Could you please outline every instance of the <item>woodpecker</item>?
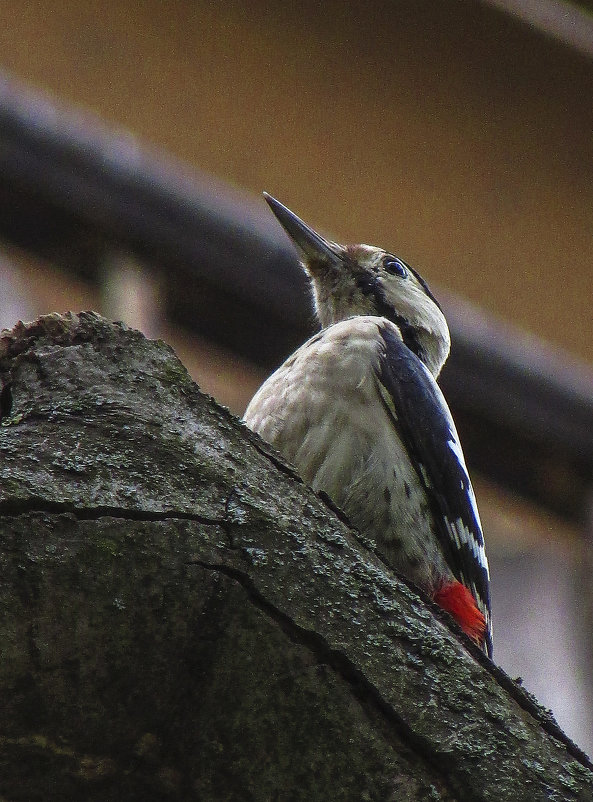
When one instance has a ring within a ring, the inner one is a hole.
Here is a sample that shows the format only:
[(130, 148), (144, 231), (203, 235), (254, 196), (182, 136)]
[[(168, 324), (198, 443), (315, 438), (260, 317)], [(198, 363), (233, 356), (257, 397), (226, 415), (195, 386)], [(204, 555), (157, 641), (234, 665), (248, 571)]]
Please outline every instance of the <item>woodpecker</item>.
[(371, 538), (384, 561), (425, 591), (443, 609), (448, 612), (489, 657), (493, 654), (488, 566), (476, 500), (453, 419), (436, 380), (450, 352), (449, 328), (440, 306), (419, 274), (403, 260), (381, 248), (363, 245), (344, 246), (323, 238), (280, 202), (264, 192), (267, 203), (299, 251), (302, 265), (310, 280), (315, 310), (322, 329), (287, 359), (259, 389), (245, 411), (244, 422), (285, 456), (314, 490), (325, 492), (359, 530)]

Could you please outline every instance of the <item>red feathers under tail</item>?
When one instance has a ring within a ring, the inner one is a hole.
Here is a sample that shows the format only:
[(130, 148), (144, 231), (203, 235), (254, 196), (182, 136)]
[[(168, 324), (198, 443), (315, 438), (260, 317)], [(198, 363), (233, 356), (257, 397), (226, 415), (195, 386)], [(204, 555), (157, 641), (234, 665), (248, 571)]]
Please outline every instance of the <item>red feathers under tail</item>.
[(463, 584), (457, 581), (442, 585), (434, 594), (433, 598), (436, 603), (453, 617), (465, 633), (481, 647), (483, 646), (486, 634), (486, 620), (484, 614), (480, 611), (472, 594)]

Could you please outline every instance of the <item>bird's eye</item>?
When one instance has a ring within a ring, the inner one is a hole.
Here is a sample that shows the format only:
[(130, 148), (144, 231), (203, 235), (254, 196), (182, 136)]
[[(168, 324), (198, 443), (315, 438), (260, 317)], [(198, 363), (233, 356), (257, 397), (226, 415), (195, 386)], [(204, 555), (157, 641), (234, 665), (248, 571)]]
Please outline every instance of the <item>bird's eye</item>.
[(405, 265), (398, 259), (392, 257), (384, 261), (383, 266), (386, 271), (387, 272), (392, 275), (396, 275), (402, 278), (406, 278), (408, 274)]

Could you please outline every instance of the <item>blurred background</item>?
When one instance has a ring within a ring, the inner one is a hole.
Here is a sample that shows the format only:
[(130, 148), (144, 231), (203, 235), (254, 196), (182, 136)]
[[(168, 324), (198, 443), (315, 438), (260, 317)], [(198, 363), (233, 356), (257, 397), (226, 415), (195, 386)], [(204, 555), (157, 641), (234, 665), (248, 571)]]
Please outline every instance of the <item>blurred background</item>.
[(169, 0), (47, 2), (3, 1), (0, 17), (0, 327), (52, 311), (95, 309), (171, 343), (200, 386), (240, 416), (259, 383), (315, 328), (305, 286), (290, 245), (260, 197), (265, 188), (313, 226), (340, 241), (378, 244), (395, 251), (424, 275), (445, 307), (453, 333), (453, 354), (441, 380), (458, 424), (476, 487), (491, 562), (496, 661), (551, 709), (562, 727), (589, 755), (593, 753), (593, 594), (592, 590), (593, 470), (593, 172), (593, 3), (451, 0), (370, 0), (366, 3)]

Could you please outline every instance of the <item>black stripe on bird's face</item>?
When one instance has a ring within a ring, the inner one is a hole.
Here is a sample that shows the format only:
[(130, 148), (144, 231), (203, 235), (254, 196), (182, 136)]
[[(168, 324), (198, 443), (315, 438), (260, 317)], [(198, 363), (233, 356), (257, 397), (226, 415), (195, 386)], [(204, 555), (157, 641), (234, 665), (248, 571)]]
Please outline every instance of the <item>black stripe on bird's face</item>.
[[(419, 330), (395, 310), (393, 306), (386, 301), (384, 291), (379, 278), (379, 274), (365, 270), (359, 270), (356, 279), (356, 285), (364, 295), (371, 296), (378, 315), (386, 318), (396, 325), (401, 333), (404, 344), (424, 363), (427, 356), (426, 351), (420, 340)], [(423, 280), (419, 279), (429, 296), (432, 297)], [(417, 274), (410, 268), (413, 273)]]

